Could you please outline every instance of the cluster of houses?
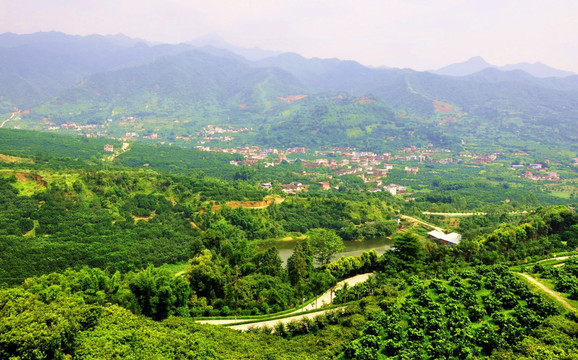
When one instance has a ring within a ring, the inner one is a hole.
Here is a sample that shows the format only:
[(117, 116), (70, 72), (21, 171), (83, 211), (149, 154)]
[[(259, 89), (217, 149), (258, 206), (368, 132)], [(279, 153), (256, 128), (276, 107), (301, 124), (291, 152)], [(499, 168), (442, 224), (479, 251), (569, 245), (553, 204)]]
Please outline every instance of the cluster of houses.
[[(289, 194), (295, 194), (298, 192), (302, 191), (306, 191), (306, 188), (302, 183), (298, 182), (293, 182), (289, 184), (283, 184), (281, 185), (281, 189), (284, 193)], [(261, 188), (269, 190), (273, 189), (273, 185), (270, 181), (266, 183), (261, 183)]]
[(74, 130), (78, 131), (80, 136), (84, 136), (88, 138), (92, 138), (108, 136), (107, 130), (96, 130), (104, 128), (104, 125), (89, 124), (85, 125), (79, 125), (75, 123), (65, 123), (60, 125), (56, 125), (48, 120), (50, 119), (43, 119), (42, 121), (48, 125), (46, 129), (50, 131), (67, 130)]
[(531, 171), (527, 171), (521, 176), (523, 177), (530, 180), (537, 181), (543, 180), (552, 181), (558, 181), (560, 180), (560, 176), (558, 172), (549, 172), (545, 174), (535, 173)]
[(137, 138), (140, 136), (137, 132), (126, 132), (125, 135), (121, 136), (121, 139), (124, 140), (128, 139)]
[(220, 127), (220, 126), (209, 125), (205, 127), (202, 130), (196, 134), (199, 135), (213, 135), (217, 134), (234, 133), (240, 133), (248, 131), (248, 129), (246, 128), (235, 128), (231, 126), (229, 126), (225, 128)]
[(534, 170), (542, 170), (543, 168), (543, 164), (539, 163), (535, 163), (528, 166), (521, 164), (512, 164), (510, 168), (513, 169), (521, 169), (528, 168)]
[[(560, 177), (559, 173), (554, 171), (539, 173), (534, 173), (532, 170), (544, 171), (544, 165), (540, 163), (536, 163), (528, 166), (520, 164), (512, 164), (510, 168), (513, 169), (531, 169), (525, 171), (520, 177), (535, 181), (559, 181)], [(545, 163), (550, 163), (547, 159)]]
[[(148, 135), (143, 135), (143, 138), (153, 140), (158, 138), (159, 136), (159, 134), (157, 133), (153, 133)], [(177, 140), (179, 137), (180, 136), (176, 136)]]
[[(223, 134), (230, 134), (241, 133), (249, 130), (246, 128), (235, 128), (230, 126), (223, 128), (219, 126), (209, 125), (205, 127), (200, 131), (195, 134), (203, 139), (197, 141), (201, 144), (205, 144), (206, 142), (215, 141), (227, 142), (234, 141), (235, 137), (227, 135), (220, 135)], [(182, 137), (180, 138), (186, 141), (191, 141), (190, 137)]]
[[(372, 193), (379, 192), (388, 192), (393, 195), (402, 194), (407, 192), (407, 188), (404, 186), (394, 184), (384, 185), (382, 184), (382, 180), (378, 180), (371, 183), (377, 186), (379, 186), (368, 190), (368, 192)], [(289, 184), (281, 184), (281, 191), (287, 194), (295, 194), (301, 191), (307, 191), (307, 187), (299, 182), (293, 182)], [(331, 186), (330, 181), (323, 181), (318, 183), (322, 190), (339, 190), (340, 186)], [(269, 190), (273, 189), (273, 185), (270, 181), (266, 183), (261, 183), (261, 188)]]

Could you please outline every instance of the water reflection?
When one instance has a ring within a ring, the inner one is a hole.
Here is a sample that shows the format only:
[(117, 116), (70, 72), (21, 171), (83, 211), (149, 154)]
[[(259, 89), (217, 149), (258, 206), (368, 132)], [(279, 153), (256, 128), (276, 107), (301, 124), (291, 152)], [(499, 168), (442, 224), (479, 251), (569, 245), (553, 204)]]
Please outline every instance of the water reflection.
[[(390, 249), (393, 242), (393, 240), (384, 238), (375, 238), (377, 239), (367, 240), (362, 242), (344, 241), (345, 247), (345, 251), (334, 256), (333, 260), (335, 260), (342, 256), (356, 256), (361, 255), (362, 252), (375, 249), (379, 256), (389, 249)], [(259, 244), (259, 250), (264, 250), (275, 245), (279, 251), (279, 255), (283, 262), (283, 266), (285, 266), (288, 259), (293, 253), (296, 243), (303, 240), (292, 240), (288, 241), (277, 241)]]

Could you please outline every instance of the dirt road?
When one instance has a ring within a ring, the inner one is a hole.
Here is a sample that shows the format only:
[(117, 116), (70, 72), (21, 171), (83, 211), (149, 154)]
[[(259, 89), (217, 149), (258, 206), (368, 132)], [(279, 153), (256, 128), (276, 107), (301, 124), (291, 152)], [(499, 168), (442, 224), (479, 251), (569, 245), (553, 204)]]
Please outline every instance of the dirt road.
[(425, 211), (421, 213), (425, 215), (430, 215), (449, 216), (470, 216), (481, 215), (485, 215), (488, 214), (484, 212), (470, 213), (451, 213), (431, 212)]
[(578, 256), (576, 255), (571, 255), (567, 256), (564, 256), (551, 258), (545, 259), (538, 261), (539, 262), (543, 262), (553, 260), (565, 260), (571, 257)]
[(402, 218), (411, 222), (419, 223), (420, 224), (440, 232), (445, 233), (445, 230), (439, 227), (432, 224), (430, 224), (421, 220), (405, 215), (401, 215), (401, 219)]
[[(486, 212), (482, 212), (462, 213), (452, 213), (432, 212), (425, 211), (421, 214), (428, 215), (432, 215), (447, 216), (451, 217), (472, 216), (476, 216), (487, 215), (487, 213)], [(513, 211), (515, 212), (510, 212), (507, 214), (523, 214), (527, 213), (527, 211), (523, 211), (521, 212)]]
[(556, 292), (550, 289), (532, 277), (526, 274), (520, 273), (516, 273), (524, 277), (544, 291), (551, 295), (558, 301), (563, 304), (566, 308), (573, 310), (577, 310), (571, 305), (563, 298)]

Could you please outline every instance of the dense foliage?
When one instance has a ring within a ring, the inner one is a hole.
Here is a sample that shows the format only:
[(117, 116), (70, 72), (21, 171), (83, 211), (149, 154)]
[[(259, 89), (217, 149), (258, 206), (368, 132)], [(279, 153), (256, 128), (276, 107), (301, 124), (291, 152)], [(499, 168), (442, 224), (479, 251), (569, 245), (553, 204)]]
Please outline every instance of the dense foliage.
[(370, 289), (365, 284), (339, 292), (338, 299), (342, 300), (348, 296), (368, 296), (370, 290), (375, 296), (362, 300), (361, 306), (379, 305), (372, 317), (365, 325), (362, 335), (348, 346), (343, 356), (348, 359), (364, 359), (389, 358), (393, 359), (482, 358), (487, 356), (497, 359), (574, 359), (578, 346), (576, 339), (577, 319), (558, 316), (559, 312), (554, 305), (529, 290), (522, 281), (504, 267), (496, 266), (488, 267), (484, 266), (470, 270), (448, 273), (443, 278), (425, 279), (413, 276), (406, 279), (396, 278), (376, 278), (382, 283)]
[[(232, 156), (179, 148), (137, 145), (112, 161), (102, 161), (102, 143), (38, 134), (41, 146), (34, 145), (35, 134), (15, 131), (12, 145), (2, 148), (3, 154), (21, 157), (15, 162), (3, 162), (0, 172), (0, 345), (0, 357), (19, 359), (64, 358), (303, 358), (497, 358), (572, 358), (576, 352), (576, 317), (537, 295), (503, 265), (531, 262), (576, 247), (578, 215), (565, 205), (539, 207), (544, 196), (524, 193), (524, 183), (508, 188), (499, 182), (465, 180), (457, 170), (441, 178), (441, 167), (430, 168), (436, 176), (391, 173), (392, 179), (410, 181), (417, 190), (429, 183), (436, 191), (422, 192), (413, 200), (365, 191), (363, 182), (355, 177), (343, 180), (349, 186), (341, 191), (320, 191), (310, 179), (311, 191), (293, 195), (261, 189), (258, 183), (270, 176), (278, 182), (300, 177), (298, 164), (284, 164), (276, 169), (232, 167), (222, 171)], [(196, 324), (191, 318), (213, 316), (266, 318), (298, 308), (332, 287), (341, 279), (370, 272), (378, 273), (363, 284), (343, 287), (332, 295), (335, 304), (345, 304), (333, 312), (302, 321), (244, 333)], [(459, 245), (445, 246), (426, 239), (428, 230), (397, 217), (405, 213), (445, 226), (445, 220), (422, 214), (423, 210), (479, 210), (485, 196), (494, 203), (485, 207), (486, 214), (462, 218), (450, 227), (465, 233)], [(530, 270), (571, 300), (576, 298), (576, 260), (568, 260), (563, 267), (536, 265)], [(380, 255), (375, 250), (335, 259), (345, 241), (362, 241), (390, 237), (394, 248)], [(276, 247), (261, 243), (286, 238), (299, 239), (285, 266)], [(503, 196), (512, 197), (511, 203), (502, 203)], [(7, 140), (13, 132), (0, 132)], [(30, 139), (32, 145), (18, 147)]]

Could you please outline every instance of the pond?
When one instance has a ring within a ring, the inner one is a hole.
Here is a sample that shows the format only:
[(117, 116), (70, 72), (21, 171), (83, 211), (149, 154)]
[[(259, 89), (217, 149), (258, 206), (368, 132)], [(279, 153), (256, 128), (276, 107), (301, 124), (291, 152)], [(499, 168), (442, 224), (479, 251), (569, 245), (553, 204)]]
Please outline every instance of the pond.
[[(345, 251), (335, 255), (332, 260), (336, 260), (342, 256), (356, 256), (361, 255), (362, 252), (375, 249), (379, 256), (392, 247), (393, 240), (381, 237), (383, 238), (378, 238), (361, 242), (349, 241), (344, 241)], [(279, 255), (283, 262), (283, 266), (285, 266), (288, 259), (293, 253), (296, 243), (303, 240), (282, 240), (278, 241), (275, 241), (259, 244), (259, 250), (263, 250), (273, 246), (276, 246), (279, 251)]]

